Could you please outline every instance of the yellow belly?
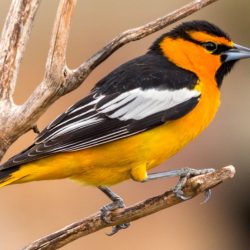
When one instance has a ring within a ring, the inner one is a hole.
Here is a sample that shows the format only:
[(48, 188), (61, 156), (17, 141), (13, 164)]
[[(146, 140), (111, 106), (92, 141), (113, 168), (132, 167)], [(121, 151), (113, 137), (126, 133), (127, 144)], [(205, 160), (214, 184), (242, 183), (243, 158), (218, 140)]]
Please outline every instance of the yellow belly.
[(147, 170), (157, 166), (173, 155), (199, 134), (211, 121), (214, 117), (219, 105), (220, 96), (216, 84), (214, 83), (204, 85), (200, 83), (198, 88), (202, 91), (201, 99), (198, 105), (189, 113), (183, 117), (137, 135), (102, 145), (80, 151), (65, 153), (60, 153), (22, 166), (17, 172), (13, 173), (12, 178), (16, 179), (15, 183), (20, 183), (29, 181), (49, 179), (71, 178), (90, 185), (110, 185), (132, 178), (138, 181), (144, 180), (147, 175)]

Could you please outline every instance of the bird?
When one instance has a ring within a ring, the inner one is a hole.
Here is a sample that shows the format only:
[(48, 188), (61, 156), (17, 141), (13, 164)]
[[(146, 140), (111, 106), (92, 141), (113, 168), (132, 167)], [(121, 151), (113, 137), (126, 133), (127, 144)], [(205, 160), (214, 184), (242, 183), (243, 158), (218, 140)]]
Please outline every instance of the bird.
[[(239, 45), (233, 42), (228, 34), (212, 23), (202, 20), (195, 20), (182, 23), (156, 39), (144, 55), (135, 58), (119, 66), (98, 82), (88, 94), (69, 108), (39, 133), (33, 144), (8, 160), (0, 166), (0, 187), (33, 181), (69, 178), (78, 182), (97, 187), (107, 195), (113, 202), (102, 208), (103, 213), (124, 206), (122, 198), (110, 190), (110, 186), (129, 179), (141, 182), (172, 176), (180, 176), (180, 180), (174, 189), (177, 196), (184, 199), (182, 191), (183, 183), (181, 178), (213, 171), (211, 169), (197, 170), (189, 168), (184, 168), (158, 173), (148, 173), (148, 171), (169, 159), (195, 138), (211, 123), (220, 105), (220, 96), (222, 81), (239, 59), (250, 58), (250, 49)], [(114, 226), (113, 234), (128, 224)]]

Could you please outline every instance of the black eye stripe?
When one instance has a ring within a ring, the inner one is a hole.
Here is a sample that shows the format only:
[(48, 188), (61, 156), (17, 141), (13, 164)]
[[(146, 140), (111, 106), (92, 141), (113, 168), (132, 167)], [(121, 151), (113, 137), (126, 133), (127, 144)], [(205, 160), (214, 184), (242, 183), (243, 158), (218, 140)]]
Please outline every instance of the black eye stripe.
[[(217, 55), (218, 55), (224, 52), (229, 50), (230, 48), (231, 50), (231, 47), (223, 44), (217, 44), (217, 47), (215, 51), (211, 53)], [(205, 43), (196, 40), (192, 38), (186, 33), (185, 32), (185, 36), (183, 36), (184, 39), (194, 43), (203, 47), (204, 47), (203, 44)]]

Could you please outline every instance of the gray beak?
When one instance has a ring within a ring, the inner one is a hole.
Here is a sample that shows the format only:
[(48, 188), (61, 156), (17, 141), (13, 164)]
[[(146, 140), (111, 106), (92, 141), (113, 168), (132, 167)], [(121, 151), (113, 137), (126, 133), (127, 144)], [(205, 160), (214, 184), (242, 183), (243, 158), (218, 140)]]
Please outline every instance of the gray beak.
[(225, 52), (221, 55), (225, 55), (226, 57), (224, 61), (224, 62), (233, 61), (234, 61), (245, 58), (250, 58), (250, 48), (244, 47), (240, 45), (234, 44), (234, 47), (226, 52)]

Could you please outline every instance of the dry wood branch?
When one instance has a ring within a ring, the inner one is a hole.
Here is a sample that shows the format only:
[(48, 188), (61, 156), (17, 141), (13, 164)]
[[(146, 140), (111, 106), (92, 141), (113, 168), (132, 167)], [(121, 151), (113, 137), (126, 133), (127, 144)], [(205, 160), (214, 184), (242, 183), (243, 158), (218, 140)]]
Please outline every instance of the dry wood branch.
[(66, 50), (69, 34), (70, 27), (70, 23), (74, 8), (77, 0), (62, 0), (59, 5), (53, 30), (48, 57), (46, 64), (45, 76), (43, 80), (39, 86), (35, 90), (25, 103), (20, 107), (20, 114), (22, 114), (22, 118), (26, 121), (26, 128), (30, 129), (37, 120), (46, 110), (53, 102), (63, 95), (67, 77), (69, 73), (66, 64)]
[[(23, 1), (13, 0), (2, 35), (1, 44), (1, 52), (7, 52), (6, 57), (3, 53), (1, 64), (3, 62), (0, 86), (1, 86), (0, 92), (3, 92), (0, 101), (0, 119), (1, 123), (0, 130), (0, 160), (10, 145), (19, 137), (33, 127), (36, 121), (51, 103), (63, 94), (57, 94), (65, 81), (66, 69), (65, 61), (66, 55), (66, 48), (68, 39), (71, 16), (77, 0), (62, 0), (59, 5), (52, 35), (48, 57), (46, 65), (45, 75), (44, 79), (31, 96), (23, 105), (18, 106), (14, 104), (12, 100), (18, 68), (26, 43), (28, 39), (32, 23), (40, 0), (35, 0)], [(7, 101), (5, 97), (8, 97)]]
[[(40, 0), (13, 0), (10, 7), (2, 32), (0, 43), (0, 160), (8, 148), (16, 139), (27, 131), (20, 126), (19, 128), (15, 126), (19, 121), (20, 114), (17, 111), (18, 106), (13, 103), (13, 95), (15, 87), (20, 64), (22, 59), (27, 42), (29, 38), (31, 29), (35, 15), (39, 6)], [(29, 123), (25, 119), (22, 123)]]
[(25, 49), (26, 43), (28, 41), (34, 17), (39, 6), (40, 0), (20, 0), (13, 0), (2, 32), (0, 46), (0, 95), (1, 99), (11, 99), (14, 91), (18, 72), (21, 60)]
[[(176, 197), (172, 191), (168, 191), (160, 195), (148, 199), (128, 207), (114, 211), (109, 216), (109, 224), (101, 219), (101, 215), (100, 212), (97, 213), (80, 221), (74, 223), (56, 232), (42, 238), (25, 247), (23, 250), (51, 250), (57, 249), (79, 238), (95, 232), (101, 229), (112, 226), (133, 221), (165, 209), (183, 202), (181, 199)], [(228, 179), (233, 178), (235, 174), (235, 168), (232, 166), (227, 166), (215, 171), (215, 172), (190, 178), (187, 182), (183, 190), (185, 196), (193, 198), (208, 189), (214, 188), (217, 185)]]
[(46, 67), (46, 74), (45, 79), (53, 78), (56, 82), (56, 80), (60, 82), (60, 78), (66, 74), (63, 71), (66, 65), (66, 50), (68, 41), (70, 25), (71, 15), (72, 17), (73, 10), (76, 4), (76, 0), (65, 0), (60, 2), (58, 9), (51, 40), (50, 48), (47, 60)]

